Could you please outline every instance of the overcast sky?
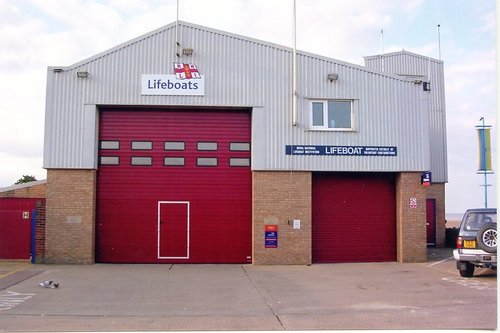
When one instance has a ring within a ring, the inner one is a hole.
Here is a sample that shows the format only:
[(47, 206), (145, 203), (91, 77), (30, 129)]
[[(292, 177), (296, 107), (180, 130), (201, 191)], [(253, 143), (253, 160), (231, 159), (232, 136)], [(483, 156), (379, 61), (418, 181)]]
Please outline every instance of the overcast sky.
[[(478, 148), (475, 127), (484, 116), (488, 125), (492, 125), (494, 170), (496, 165), (496, 79), (495, 0), (297, 0), (297, 48), (363, 66), (363, 56), (379, 54), (382, 50), (381, 31), (384, 30), (383, 47), (385, 52), (405, 50), (439, 59), (437, 24), (441, 26), (441, 55), (445, 68), (449, 179), (446, 189), (446, 213), (461, 213), (468, 207), (484, 207), (483, 176), (475, 174), (478, 167)], [(46, 81), (47, 66), (64, 66), (72, 64), (172, 22), (176, 19), (176, 0), (0, 0), (0, 187), (10, 186), (24, 174), (35, 175), (37, 179), (46, 179), (46, 172), (42, 167)], [(181, 20), (288, 46), (292, 45), (292, 0), (180, 0), (179, 16)], [(496, 176), (490, 176), (489, 206), (496, 206)]]

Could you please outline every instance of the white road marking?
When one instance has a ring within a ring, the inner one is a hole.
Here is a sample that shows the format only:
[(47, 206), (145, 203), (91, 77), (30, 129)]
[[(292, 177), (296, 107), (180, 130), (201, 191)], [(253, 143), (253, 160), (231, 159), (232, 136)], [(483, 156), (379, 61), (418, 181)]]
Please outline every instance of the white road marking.
[(7, 291), (4, 293), (0, 294), (0, 311), (9, 310), (29, 299), (36, 295), (37, 294), (31, 293), (19, 293), (15, 292)]

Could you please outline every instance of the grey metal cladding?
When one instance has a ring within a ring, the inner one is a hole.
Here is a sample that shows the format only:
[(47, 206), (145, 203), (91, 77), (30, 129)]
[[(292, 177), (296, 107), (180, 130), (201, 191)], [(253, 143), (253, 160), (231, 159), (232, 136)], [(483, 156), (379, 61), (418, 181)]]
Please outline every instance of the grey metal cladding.
[[(292, 52), (290, 48), (183, 22), (179, 24), (180, 46), (193, 48), (193, 56), (183, 56), (180, 61), (196, 64), (201, 74), (205, 76), (205, 96), (141, 96), (141, 74), (173, 74), (172, 63), (178, 60), (174, 46), (175, 24), (171, 24), (71, 66), (65, 67), (62, 72), (55, 73), (52, 66), (48, 71), (44, 161), (44, 168), (96, 168), (97, 138), (91, 136), (99, 131), (83, 128), (92, 123), (83, 116), (86, 105), (88, 111), (107, 105), (252, 107), (252, 170), (374, 171), (391, 172), (428, 170), (431, 166), (429, 146), (429, 111), (425, 93), (410, 80), (388, 73), (304, 52), (298, 52), (298, 126), (291, 126), (291, 64)], [(313, 131), (309, 130), (309, 103), (311, 99), (349, 99), (354, 101), (354, 132)], [(324, 156), (291, 156), (285, 154), (285, 145), (397, 146), (398, 152), (396, 157)], [(77, 78), (76, 71), (88, 70), (88, 78)], [(338, 79), (332, 82), (327, 79), (328, 73), (338, 73)]]
[(365, 57), (366, 67), (384, 71), (417, 80), (430, 82), (430, 90), (427, 94), (427, 107), (429, 114), (429, 123), (430, 159), (433, 181), (438, 182), (447, 182), (448, 178), (447, 165), (446, 117), (444, 74), (444, 65), (442, 61), (404, 51), (381, 55)]

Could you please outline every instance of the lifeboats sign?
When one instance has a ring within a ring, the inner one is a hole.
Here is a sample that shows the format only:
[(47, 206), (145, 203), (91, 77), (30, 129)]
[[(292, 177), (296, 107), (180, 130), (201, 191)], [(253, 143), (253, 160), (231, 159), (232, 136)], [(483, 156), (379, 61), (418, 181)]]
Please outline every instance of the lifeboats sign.
[(164, 75), (146, 74), (142, 74), (142, 95), (167, 95), (190, 96), (204, 96), (204, 76), (194, 79), (177, 79), (175, 74), (170, 75), (168, 74)]
[(166, 95), (189, 96), (204, 96), (204, 77), (200, 74), (196, 65), (194, 64), (187, 64), (176, 62), (173, 63), (174, 74), (168, 75), (170, 74), (142, 74), (142, 95)]
[(301, 145), (286, 145), (285, 150), (287, 155), (299, 155), (332, 156), (387, 156), (385, 157), (397, 156), (397, 147), (387, 146), (323, 146)]

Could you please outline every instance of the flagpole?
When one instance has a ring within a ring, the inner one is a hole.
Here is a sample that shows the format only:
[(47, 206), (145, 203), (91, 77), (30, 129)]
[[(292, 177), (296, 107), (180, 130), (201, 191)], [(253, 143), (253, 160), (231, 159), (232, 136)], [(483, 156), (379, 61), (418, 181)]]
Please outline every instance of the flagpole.
[[(487, 188), (488, 184), (487, 179), (487, 173), (485, 169), (484, 172), (484, 196), (485, 196), (484, 200), (485, 204), (485, 208), (488, 208), (488, 201)], [(486, 148), (485, 144), (486, 144), (485, 140), (485, 136), (484, 131), (482, 137), (482, 145), (481, 145), (483, 150), (482, 155), (482, 162), (486, 170)], [(485, 122), (484, 117), (481, 117), (483, 132), (484, 130), (485, 126)]]
[(297, 60), (296, 37), (296, 0), (293, 0), (293, 43), (292, 66), (292, 125), (293, 127), (297, 126)]
[(175, 36), (175, 49), (176, 55), (179, 59), (180, 58), (179, 45), (180, 47), (179, 38), (178, 30), (179, 20), (179, 0), (177, 0), (176, 3), (176, 17)]

